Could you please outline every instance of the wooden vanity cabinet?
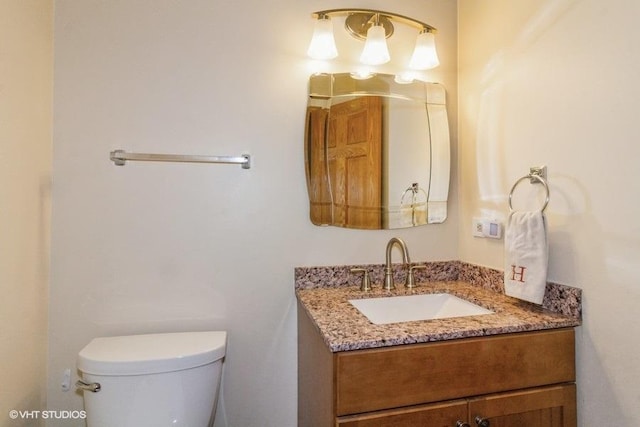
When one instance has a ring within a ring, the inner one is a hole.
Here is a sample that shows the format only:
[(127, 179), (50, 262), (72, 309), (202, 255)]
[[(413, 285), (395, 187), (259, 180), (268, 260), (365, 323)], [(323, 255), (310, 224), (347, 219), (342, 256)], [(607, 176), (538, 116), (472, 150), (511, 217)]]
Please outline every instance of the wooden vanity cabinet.
[(488, 420), (491, 427), (576, 427), (575, 366), (575, 344), (573, 328), (528, 332), (332, 353), (324, 342), (318, 330), (303, 308), (298, 306), (298, 427), (372, 427), (376, 426), (419, 427), (455, 427), (458, 420), (477, 427), (476, 417)]

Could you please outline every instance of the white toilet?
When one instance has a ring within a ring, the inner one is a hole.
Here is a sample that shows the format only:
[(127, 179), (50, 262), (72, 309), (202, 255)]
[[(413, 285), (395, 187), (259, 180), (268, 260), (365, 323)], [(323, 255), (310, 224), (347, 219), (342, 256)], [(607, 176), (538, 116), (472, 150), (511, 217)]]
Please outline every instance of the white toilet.
[(82, 380), (75, 384), (83, 390), (88, 427), (210, 427), (213, 423), (226, 345), (226, 332), (222, 331), (174, 333), (95, 338), (78, 353), (77, 367), (82, 373)]

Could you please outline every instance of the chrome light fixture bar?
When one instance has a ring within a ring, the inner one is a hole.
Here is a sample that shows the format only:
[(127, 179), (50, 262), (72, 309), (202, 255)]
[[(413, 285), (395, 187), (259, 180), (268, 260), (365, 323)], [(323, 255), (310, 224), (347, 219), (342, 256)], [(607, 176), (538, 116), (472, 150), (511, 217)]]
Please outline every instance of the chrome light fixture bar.
[(415, 70), (425, 70), (439, 66), (434, 36), (437, 31), (434, 27), (428, 24), (403, 15), (372, 9), (330, 9), (312, 13), (312, 17), (316, 19), (316, 25), (313, 37), (307, 53), (311, 58), (325, 60), (335, 58), (338, 54), (333, 33), (330, 17), (334, 15), (347, 15), (345, 22), (345, 28), (350, 35), (360, 40), (365, 40), (365, 45), (359, 60), (364, 64), (371, 65), (383, 64), (391, 60), (385, 39), (392, 36), (394, 32), (393, 20), (419, 29), (414, 51), (408, 67)]

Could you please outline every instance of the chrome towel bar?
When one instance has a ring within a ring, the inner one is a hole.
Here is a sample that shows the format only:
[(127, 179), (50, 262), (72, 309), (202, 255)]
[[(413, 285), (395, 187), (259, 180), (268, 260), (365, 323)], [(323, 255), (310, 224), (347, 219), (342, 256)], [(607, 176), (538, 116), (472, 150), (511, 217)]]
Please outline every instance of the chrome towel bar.
[(110, 159), (115, 165), (124, 166), (127, 160), (132, 161), (147, 161), (170, 162), (203, 163), (239, 164), (245, 169), (251, 168), (251, 158), (249, 154), (243, 154), (240, 156), (215, 156), (193, 155), (163, 154), (137, 153), (129, 153), (122, 150), (110, 151)]

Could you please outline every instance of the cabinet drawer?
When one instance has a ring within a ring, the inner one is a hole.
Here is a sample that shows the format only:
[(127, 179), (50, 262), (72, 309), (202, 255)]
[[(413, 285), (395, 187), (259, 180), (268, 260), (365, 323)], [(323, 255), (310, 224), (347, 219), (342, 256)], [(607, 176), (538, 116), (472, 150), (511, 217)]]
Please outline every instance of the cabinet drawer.
[(574, 329), (559, 329), (546, 331), (520, 333), (440, 342), (336, 353), (335, 358), (336, 376), (335, 380), (336, 412), (338, 416), (402, 407), (486, 394), (575, 381)]
[(373, 414), (350, 416), (338, 418), (336, 425), (340, 427), (422, 427), (426, 426), (435, 427), (451, 427), (455, 426), (457, 421), (464, 421), (467, 417), (467, 401), (454, 401), (441, 404), (423, 405), (417, 407), (385, 411), (383, 411)]

